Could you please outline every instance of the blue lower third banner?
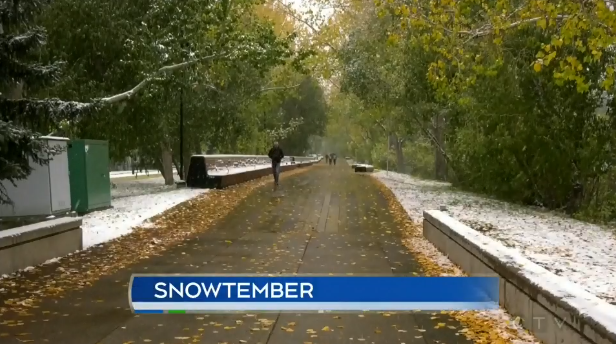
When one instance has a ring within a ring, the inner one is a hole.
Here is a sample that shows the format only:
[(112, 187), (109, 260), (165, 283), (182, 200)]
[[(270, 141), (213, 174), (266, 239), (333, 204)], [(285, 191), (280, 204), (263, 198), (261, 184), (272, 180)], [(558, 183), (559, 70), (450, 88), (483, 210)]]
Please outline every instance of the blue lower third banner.
[(274, 277), (226, 275), (139, 275), (132, 275), (129, 291), (129, 301), (134, 312), (139, 313), (186, 313), (260, 311), (266, 312), (271, 311), (309, 312), (320, 311), (384, 311), (485, 310), (498, 308), (499, 296), (499, 278), (487, 277), (419, 277), (307, 276), (278, 276)]

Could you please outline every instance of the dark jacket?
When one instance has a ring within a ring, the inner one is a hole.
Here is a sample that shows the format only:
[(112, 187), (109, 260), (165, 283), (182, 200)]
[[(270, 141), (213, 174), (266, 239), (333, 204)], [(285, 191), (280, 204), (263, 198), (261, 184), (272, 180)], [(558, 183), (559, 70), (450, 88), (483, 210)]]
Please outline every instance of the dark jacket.
[(280, 163), (283, 158), (284, 158), (284, 154), (281, 148), (279, 147), (272, 147), (269, 152), (268, 155), (271, 160), (272, 158), (272, 162), (279, 163)]

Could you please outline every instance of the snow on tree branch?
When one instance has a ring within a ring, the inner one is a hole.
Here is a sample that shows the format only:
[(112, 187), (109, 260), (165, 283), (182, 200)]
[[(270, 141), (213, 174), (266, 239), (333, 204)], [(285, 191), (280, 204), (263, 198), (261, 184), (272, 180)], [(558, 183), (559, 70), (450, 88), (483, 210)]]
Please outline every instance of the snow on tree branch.
[(0, 109), (5, 113), (8, 120), (16, 120), (23, 117), (38, 118), (47, 117), (56, 120), (69, 119), (73, 119), (98, 109), (105, 105), (115, 103), (129, 99), (149, 84), (167, 73), (182, 69), (198, 63), (228, 56), (225, 54), (217, 54), (176, 64), (166, 66), (162, 67), (143, 80), (137, 85), (130, 90), (111, 96), (99, 99), (95, 99), (91, 102), (86, 102), (66, 101), (58, 99), (10, 99), (0, 98)]
[(288, 126), (282, 126), (279, 128), (271, 130), (267, 130), (267, 135), (273, 140), (283, 140), (296, 130), (303, 122), (303, 118), (294, 118), (289, 121)]
[(171, 72), (188, 67), (197, 63), (204, 62), (210, 60), (228, 56), (224, 54), (217, 54), (176, 64), (162, 67), (143, 80), (133, 88), (127, 91), (108, 97), (100, 99), (100, 102), (110, 104), (118, 102), (129, 99), (135, 94), (145, 87), (158, 77), (167, 73)]
[(301, 85), (299, 84), (295, 84), (297, 85), (290, 86), (272, 87), (267, 88), (263, 88), (258, 91), (262, 92), (265, 92), (275, 90), (284, 90), (298, 87)]

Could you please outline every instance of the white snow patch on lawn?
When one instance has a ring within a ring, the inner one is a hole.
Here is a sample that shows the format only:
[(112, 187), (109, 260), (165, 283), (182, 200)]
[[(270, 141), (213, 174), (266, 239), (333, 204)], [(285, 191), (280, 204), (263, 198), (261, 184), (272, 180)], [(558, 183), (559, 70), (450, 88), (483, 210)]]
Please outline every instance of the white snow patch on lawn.
[[(141, 176), (148, 175), (157, 175), (161, 174), (160, 171), (156, 170), (149, 170), (140, 172), (137, 170), (134, 175), (132, 171), (111, 171), (110, 174), (110, 179), (124, 178), (129, 177), (135, 177), (135, 175), (139, 176), (140, 174)], [(175, 168), (172, 173), (176, 174)]]
[(534, 263), (581, 286), (587, 291), (610, 303), (616, 303), (616, 237), (613, 230), (565, 217), (558, 214), (539, 211), (454, 190), (446, 183), (422, 180), (398, 173), (381, 171), (373, 174), (392, 190), (411, 218), (418, 223), (423, 222), (423, 210), (437, 209), (441, 206), (446, 206), (448, 214), (487, 235), (518, 251)]
[(159, 214), (176, 205), (195, 197), (208, 191), (207, 189), (179, 189), (173, 191), (160, 193), (119, 198), (112, 201), (113, 208), (94, 212), (88, 214), (83, 217), (83, 245), (84, 249), (116, 238), (127, 234), (133, 231), (133, 228), (142, 224), (148, 219)]

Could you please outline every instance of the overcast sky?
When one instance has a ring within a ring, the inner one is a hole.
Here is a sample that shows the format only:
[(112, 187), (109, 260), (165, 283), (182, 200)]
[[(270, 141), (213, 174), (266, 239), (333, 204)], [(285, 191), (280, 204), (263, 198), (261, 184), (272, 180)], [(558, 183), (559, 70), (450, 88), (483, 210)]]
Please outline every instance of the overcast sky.
[(321, 12), (321, 14), (327, 17), (331, 15), (333, 12), (331, 9), (327, 10), (319, 10), (319, 7), (314, 5), (312, 0), (282, 0), (284, 3), (292, 5), (294, 9), (298, 10), (299, 12), (303, 13), (309, 9), (312, 9), (314, 13), (315, 12)]

